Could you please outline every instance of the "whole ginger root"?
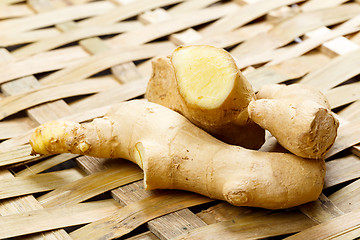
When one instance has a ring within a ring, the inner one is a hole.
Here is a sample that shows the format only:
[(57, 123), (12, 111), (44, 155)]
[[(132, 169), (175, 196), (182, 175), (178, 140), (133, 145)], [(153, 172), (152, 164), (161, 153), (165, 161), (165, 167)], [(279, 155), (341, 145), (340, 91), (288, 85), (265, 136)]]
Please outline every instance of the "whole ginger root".
[(339, 123), (332, 112), (329, 104), (326, 98), (321, 92), (299, 84), (285, 85), (274, 84), (263, 86), (257, 94), (258, 100), (251, 102), (248, 107), (249, 113), (252, 120), (271, 133), (283, 147), (298, 156), (306, 158), (323, 158), (333, 144), (337, 135), (337, 130)]
[(311, 201), (316, 200), (322, 191), (325, 173), (325, 164), (323, 160), (305, 159), (286, 153), (268, 153), (245, 149), (239, 146), (229, 145), (218, 140), (196, 126), (180, 114), (160, 105), (146, 101), (135, 100), (118, 104), (104, 118), (96, 119), (90, 123), (81, 124), (69, 122), (49, 122), (38, 127), (33, 134), (30, 141), (34, 154), (54, 154), (67, 152), (100, 157), (127, 159), (139, 165), (144, 171), (144, 182), (146, 189), (178, 189), (192, 191), (216, 199), (224, 200), (236, 206), (249, 206), (273, 209), (278, 209), (291, 207)]
[(249, 118), (247, 106), (251, 101), (255, 100), (255, 94), (250, 84), (241, 73), (237, 67), (234, 60), (230, 54), (222, 49), (204, 45), (178, 47), (169, 57), (161, 57), (157, 58), (152, 61), (153, 72), (148, 84), (145, 96), (148, 100), (165, 106), (182, 114), (193, 123), (219, 139), (227, 143), (241, 146), (251, 149), (259, 149), (265, 140), (265, 131)]

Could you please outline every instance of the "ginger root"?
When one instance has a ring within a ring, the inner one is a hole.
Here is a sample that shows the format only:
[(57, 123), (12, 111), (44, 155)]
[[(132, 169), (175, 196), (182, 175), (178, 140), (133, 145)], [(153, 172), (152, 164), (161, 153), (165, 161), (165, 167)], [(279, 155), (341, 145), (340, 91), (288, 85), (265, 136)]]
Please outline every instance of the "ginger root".
[(170, 57), (163, 57), (155, 58), (152, 62), (153, 72), (148, 84), (145, 97), (150, 101), (157, 103), (167, 107), (180, 113), (190, 120), (194, 124), (208, 132), (222, 141), (252, 149), (259, 149), (265, 140), (265, 131), (251, 120), (248, 115), (247, 107), (250, 102), (255, 99), (255, 94), (250, 84), (241, 73), (237, 67), (234, 60), (230, 54), (222, 49), (204, 45), (180, 47), (175, 50)]
[(250, 117), (253, 121), (269, 131), (278, 141), (283, 147), (296, 155), (306, 158), (323, 158), (333, 144), (337, 135), (337, 130), (339, 123), (331, 111), (330, 106), (325, 96), (320, 92), (299, 84), (293, 84), (288, 86), (275, 84), (271, 85), (266, 85), (261, 88), (257, 94), (258, 100), (251, 102), (248, 106)]
[(325, 169), (324, 160), (304, 159), (288, 153), (268, 153), (245, 149), (239, 146), (229, 145), (218, 140), (194, 125), (184, 117), (178, 113), (160, 105), (146, 101), (135, 100), (118, 104), (104, 118), (96, 119), (92, 122), (82, 124), (67, 122), (50, 122), (38, 127), (33, 134), (30, 141), (34, 154), (54, 154), (67, 152), (94, 156), (99, 157), (122, 158), (127, 159), (139, 165), (144, 170), (144, 182), (146, 189), (178, 189), (192, 191), (216, 199), (225, 200), (236, 206), (250, 206), (274, 209), (286, 208), (312, 201), (317, 199), (323, 188)]

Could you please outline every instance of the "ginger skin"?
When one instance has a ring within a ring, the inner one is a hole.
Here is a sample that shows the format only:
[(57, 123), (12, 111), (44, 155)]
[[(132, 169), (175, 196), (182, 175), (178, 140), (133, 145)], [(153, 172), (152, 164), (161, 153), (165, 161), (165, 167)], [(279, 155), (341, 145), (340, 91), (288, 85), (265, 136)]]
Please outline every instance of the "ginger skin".
[(265, 140), (265, 131), (251, 120), (248, 115), (247, 107), (251, 100), (255, 100), (255, 94), (250, 84), (241, 73), (237, 67), (234, 60), (230, 54), (222, 49), (204, 45), (180, 47), (174, 51), (170, 57), (161, 57), (153, 59), (152, 64), (153, 72), (148, 84), (145, 97), (150, 101), (157, 103), (167, 107), (180, 113), (190, 120), (194, 124), (221, 140), (230, 144), (238, 145), (250, 149), (259, 149)]
[(32, 136), (30, 142), (34, 154), (55, 154), (68, 152), (99, 157), (124, 158), (137, 164), (144, 170), (144, 184), (147, 189), (178, 189), (192, 191), (216, 199), (224, 200), (236, 206), (249, 206), (276, 209), (292, 207), (317, 199), (323, 188), (325, 169), (325, 164), (323, 160), (313, 160), (303, 159), (292, 154), (280, 153), (268, 153), (245, 149), (239, 146), (229, 145), (218, 140), (194, 125), (182, 115), (160, 105), (145, 101), (135, 100), (118, 104), (103, 119), (96, 119), (90, 123), (81, 124), (68, 122), (50, 122), (38, 127)]
[(337, 130), (339, 123), (331, 111), (330, 106), (325, 96), (320, 92), (299, 84), (285, 85), (273, 84), (263, 86), (257, 94), (258, 100), (251, 102), (248, 107), (250, 118), (273, 135), (283, 147), (298, 156), (306, 158), (312, 158), (316, 159), (323, 158), (333, 144), (337, 135)]

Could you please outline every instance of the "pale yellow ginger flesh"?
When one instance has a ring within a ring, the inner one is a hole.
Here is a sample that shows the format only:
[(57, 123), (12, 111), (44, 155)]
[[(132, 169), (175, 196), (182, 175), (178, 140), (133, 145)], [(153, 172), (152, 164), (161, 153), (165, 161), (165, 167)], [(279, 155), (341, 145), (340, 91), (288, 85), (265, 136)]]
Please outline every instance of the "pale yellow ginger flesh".
[(99, 157), (124, 158), (137, 164), (144, 170), (144, 182), (146, 189), (178, 189), (192, 191), (216, 199), (224, 200), (236, 206), (250, 206), (277, 209), (292, 207), (317, 199), (322, 190), (325, 172), (324, 160), (304, 159), (291, 154), (281, 153), (269, 153), (250, 150), (221, 142), (194, 125), (180, 114), (158, 104), (137, 100), (117, 104), (104, 118), (96, 119), (90, 123), (81, 124), (68, 122), (50, 122), (38, 127), (32, 136), (30, 142), (34, 154), (54, 154), (68, 152)]
[(287, 86), (283, 85), (274, 84), (263, 86), (258, 93), (258, 100), (251, 102), (248, 107), (250, 116), (252, 120), (271, 133), (284, 148), (301, 157), (308, 158), (324, 158), (326, 154), (333, 144), (337, 135), (337, 131), (339, 123), (331, 111), (330, 106), (325, 96), (320, 92), (303, 85), (295, 84)]
[(146, 92), (146, 98), (150, 101), (160, 104), (176, 111), (182, 114), (194, 124), (220, 139), (228, 143), (238, 145), (252, 149), (259, 149), (264, 142), (265, 131), (251, 120), (248, 115), (247, 107), (250, 102), (255, 99), (255, 94), (250, 84), (241, 73), (237, 67), (233, 58), (228, 52), (222, 49), (204, 45), (178, 47), (169, 57), (163, 57), (157, 58), (152, 61), (153, 71), (152, 76), (149, 81)]
[(219, 108), (225, 101), (230, 94), (234, 87), (238, 71), (231, 56), (224, 51), (213, 47), (203, 46), (197, 46), (195, 47), (184, 47), (177, 50), (173, 53), (171, 58), (176, 74), (179, 90), (181, 95), (187, 103), (192, 103), (202, 109), (210, 109)]

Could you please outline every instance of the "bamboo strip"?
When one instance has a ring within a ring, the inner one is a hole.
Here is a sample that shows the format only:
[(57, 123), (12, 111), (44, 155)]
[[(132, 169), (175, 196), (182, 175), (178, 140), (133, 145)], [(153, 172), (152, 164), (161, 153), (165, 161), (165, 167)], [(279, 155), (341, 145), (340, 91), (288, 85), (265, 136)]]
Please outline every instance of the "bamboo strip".
[(160, 7), (166, 6), (180, 2), (183, 2), (183, 0), (159, 0), (155, 1), (151, 0), (144, 0), (142, 1), (135, 1), (130, 4), (123, 5), (115, 8), (112, 10), (107, 12), (85, 20), (79, 22), (79, 27), (90, 26), (97, 26), (110, 25), (115, 23), (135, 16), (139, 14), (148, 10)]
[(236, 219), (253, 217), (264, 216), (272, 212), (270, 211), (272, 210), (261, 209), (257, 209), (249, 207), (242, 207), (230, 205), (230, 204), (226, 202), (222, 202), (220, 203), (215, 205), (209, 208), (198, 213), (197, 214), (198, 218), (199, 217), (205, 222), (209, 225), (215, 223), (227, 221), (231, 221), (232, 219)]
[[(94, 38), (85, 39), (80, 41), (79, 44), (81, 47), (85, 49), (88, 53), (92, 55), (99, 54), (102, 52), (105, 52), (110, 50), (111, 48), (107, 45), (109, 44), (105, 44), (103, 40), (97, 37), (92, 37)], [(116, 48), (119, 47), (118, 45)]]
[(37, 174), (57, 165), (67, 161), (74, 158), (78, 156), (79, 155), (73, 154), (62, 154), (51, 157), (38, 163), (31, 166), (26, 166), (26, 169), (23, 170), (15, 174), (16, 177), (22, 177), (29, 176)]
[(103, 79), (99, 80), (88, 80), (72, 83), (60, 85), (51, 86), (47, 86), (39, 88), (27, 93), (23, 94), (16, 95), (5, 98), (0, 101), (0, 119), (2, 119), (20, 111), (42, 103), (73, 96), (95, 93), (101, 91), (112, 88), (118, 85), (117, 83), (111, 80), (105, 82)]
[(299, 13), (300, 13), (301, 10), (299, 6), (300, 5), (294, 4), (290, 6), (283, 6), (273, 10), (269, 11), (266, 16), (266, 21), (268, 21), (272, 23), (273, 24), (277, 24), (290, 18), (294, 16)]
[[(260, 52), (253, 55), (247, 55), (241, 58), (237, 62), (238, 67), (241, 69), (248, 67), (252, 65), (256, 65), (265, 63), (269, 62), (273, 59), (276, 59), (283, 55), (287, 56), (287, 52), (292, 50), (295, 46), (288, 46), (284, 47), (271, 50), (265, 51), (267, 50)], [(273, 64), (267, 64), (264, 66), (270, 66)], [(260, 34), (264, 34), (266, 32), (264, 32)], [(281, 64), (281, 61), (277, 62)], [(296, 57), (295, 54), (294, 57)], [(291, 58), (292, 57), (288, 58), (291, 59)]]
[(217, 21), (210, 26), (200, 32), (205, 35), (210, 35), (214, 32), (220, 33), (234, 30), (266, 14), (269, 10), (275, 9), (279, 7), (296, 3), (302, 0), (268, 0), (264, 1), (258, 1), (254, 3), (245, 5), (240, 8), (235, 12)]
[[(112, 66), (110, 70), (111, 70), (112, 74), (116, 77), (116, 79), (122, 83), (126, 83), (140, 79), (142, 76), (137, 70), (136, 66), (134, 62), (129, 61), (129, 62), (124, 63), (114, 66)], [(143, 23), (140, 20), (140, 16), (138, 16), (137, 19), (139, 23)], [(129, 4), (133, 2), (135, 1), (129, 1), (125, 4)], [(105, 45), (105, 43), (102, 44)]]
[[(324, 52), (328, 55), (332, 57), (341, 53), (342, 54), (355, 50), (360, 47), (354, 43), (343, 37), (338, 37), (347, 34), (359, 31), (360, 16), (356, 17), (351, 19), (337, 27), (332, 31), (325, 27), (319, 29), (305, 34), (305, 36), (309, 37), (305, 40), (291, 46), (281, 48), (262, 52), (255, 55), (251, 55), (243, 57), (237, 62), (239, 67), (242, 68), (251, 65), (262, 63), (269, 61), (271, 61), (265, 65), (269, 66), (280, 63), (292, 58), (298, 57), (307, 52), (322, 44), (321, 49)], [(322, 30), (328, 30), (323, 32)]]
[(142, 74), (138, 71), (136, 66), (134, 62), (129, 62), (121, 64), (111, 67), (111, 71), (114, 76), (115, 76), (117, 80), (124, 84), (125, 83), (130, 83), (130, 82), (139, 80), (142, 78)]
[(235, 2), (240, 5), (253, 4), (261, 0), (236, 0)]
[[(354, 83), (348, 84), (337, 87), (330, 90), (326, 93), (326, 96), (329, 101), (330, 105), (332, 109), (351, 103), (356, 101), (360, 99), (360, 82), (356, 82)], [(359, 72), (360, 74), (360, 69)]]
[(329, 221), (307, 229), (301, 232), (286, 238), (288, 240), (307, 239), (310, 235), (312, 239), (331, 239), (335, 237), (338, 237), (348, 232), (358, 230), (360, 227), (360, 210), (356, 210), (352, 212), (341, 216), (340, 216)]
[[(71, 113), (71, 111), (65, 103), (64, 101), (57, 101), (55, 102), (47, 103), (41, 106), (34, 107), (26, 110), (27, 115), (35, 122), (38, 124), (43, 123), (47, 121), (56, 119), (65, 115)], [(34, 76), (29, 76), (6, 83), (2, 85), (2, 90), (8, 95), (18, 96), (19, 94), (25, 95), (29, 92), (37, 91), (35, 90), (40, 88), (40, 84)]]
[(226, 48), (237, 44), (247, 40), (248, 39), (255, 36), (260, 33), (265, 32), (271, 29), (273, 25), (266, 23), (257, 23), (253, 24), (250, 24), (236, 30), (229, 32), (225, 32), (217, 35), (215, 34), (211, 36), (203, 38), (199, 40), (190, 43), (193, 44), (199, 44), (211, 45), (222, 48)]
[(28, 3), (32, 9), (37, 13), (46, 12), (51, 11), (55, 9), (61, 9), (74, 5), (74, 1), (67, 2), (60, 0), (46, 1), (48, 2), (44, 4), (44, 2), (40, 0), (32, 0)]
[(353, 51), (343, 55), (339, 56), (334, 59), (328, 64), (321, 68), (317, 70), (312, 72), (303, 78), (300, 82), (307, 85), (314, 87), (322, 91), (326, 91), (347, 80), (359, 74), (360, 72), (360, 49)]
[(359, 49), (359, 45), (356, 44), (345, 37), (337, 37), (337, 38), (330, 40), (321, 45), (320, 50), (325, 54), (331, 57), (334, 57), (345, 54), (354, 50)]
[(355, 42), (357, 45), (360, 45), (360, 33), (359, 33), (355, 34), (355, 35), (351, 37), (351, 41)]
[(91, 174), (97, 173), (105, 170), (109, 168), (112, 168), (117, 166), (121, 166), (122, 162), (122, 160), (118, 159), (102, 158), (98, 158), (84, 155), (77, 158), (76, 157), (76, 161), (81, 169), (85, 172), (90, 175)]
[(15, 4), (17, 5), (1, 6), (0, 9), (0, 19), (13, 18), (18, 17), (22, 17), (32, 15), (34, 14), (28, 6), (29, 5), (23, 4)]
[(42, 52), (53, 49), (60, 46), (73, 42), (86, 38), (98, 36), (103, 35), (115, 34), (128, 31), (139, 28), (142, 25), (137, 22), (133, 21), (127, 21), (125, 22), (107, 26), (103, 26), (87, 27), (79, 28), (62, 33), (36, 42), (16, 50), (12, 52), (13, 56), (18, 59), (23, 58)]
[[(137, 17), (138, 21), (142, 23), (143, 25), (147, 25), (157, 23), (164, 22), (170, 19), (171, 19), (170, 13), (169, 15), (168, 12), (162, 8), (158, 8), (156, 9), (147, 11), (144, 13), (143, 13)], [(133, 0), (132, 2), (136, 1), (137, 0)]]
[(340, 209), (344, 212), (347, 213), (355, 211), (360, 208), (360, 179), (359, 179), (342, 188), (329, 196), (329, 199)]
[(85, 58), (89, 56), (84, 50), (79, 47), (68, 47), (70, 48), (56, 50), (40, 54), (33, 57), (28, 58), (21, 61), (9, 61), (4, 63), (0, 65), (0, 83), (26, 76), (38, 73), (51, 71), (61, 69), (65, 67), (75, 65), (80, 62)]
[[(340, 23), (360, 14), (360, 5), (353, 3), (355, 4), (344, 4), (338, 7), (330, 8), (311, 12), (301, 13), (286, 21), (282, 22), (266, 33), (260, 34), (238, 46), (234, 48), (231, 52), (234, 56), (239, 58), (253, 55), (265, 51), (269, 51), (287, 44), (307, 32), (320, 27)], [(308, 24), (303, 24), (305, 22)]]
[(114, 9), (114, 5), (109, 2), (105, 1), (96, 1), (96, 2), (84, 4), (83, 5), (71, 6), (64, 8), (34, 15), (22, 18), (16, 19), (5, 20), (0, 23), (0, 32), (17, 32), (26, 31), (34, 29), (41, 28), (53, 25), (58, 23), (85, 18), (101, 14), (106, 13), (111, 10)]
[(57, 101), (50, 102), (48, 103), (44, 103), (38, 106), (36, 106), (26, 110), (27, 113), (29, 117), (30, 118), (36, 122), (40, 124), (42, 124), (52, 120), (55, 120), (73, 113), (73, 112), (65, 102), (64, 100), (59, 100)]
[[(3, 216), (9, 215), (17, 213), (39, 209), (43, 208), (42, 207), (35, 199), (32, 195), (27, 195), (29, 196), (25, 196), (12, 199), (8, 200), (1, 200), (0, 203), (0, 215)], [(14, 176), (6, 169), (1, 169), (0, 172), (0, 178), (1, 180), (5, 180), (14, 179)]]
[(357, 239), (360, 235), (360, 230), (358, 227), (357, 229), (353, 229), (349, 231), (344, 232), (336, 236), (332, 237), (332, 240), (338, 240), (351, 239), (349, 240)]
[(184, 208), (175, 212), (169, 213), (167, 214), (147, 222), (147, 225), (150, 231), (154, 233), (159, 239), (172, 239), (177, 236), (182, 234), (185, 232), (190, 231), (199, 227), (205, 226), (206, 224), (190, 210), (188, 208)]
[(96, 94), (69, 105), (74, 109), (78, 111), (90, 110), (94, 108), (101, 107), (111, 104), (113, 104), (124, 101), (134, 98), (138, 97), (144, 94), (147, 86), (147, 80), (143, 79), (144, 80), (139, 80), (130, 82), (104, 92)]
[(53, 28), (47, 28), (45, 29), (41, 29), (23, 32), (17, 33), (0, 33), (0, 40), (1, 46), (6, 47), (18, 45), (37, 41), (42, 40), (42, 39), (57, 36), (60, 34), (58, 30)]
[(8, 151), (1, 153), (0, 154), (0, 166), (4, 166), (21, 162), (23, 162), (31, 160), (37, 160), (41, 158), (42, 157), (36, 156), (32, 156), (30, 155), (31, 151), (31, 147), (29, 145), (27, 146), (22, 146), (17, 149), (12, 151)]
[(29, 0), (29, 5), (37, 12), (50, 11), (56, 9), (65, 8), (73, 5), (77, 5), (84, 4), (92, 1), (90, 0), (70, 0), (72, 1), (56, 0), (48, 1), (44, 3), (44, 1), (40, 0), (31, 0), (30, 2)]
[(349, 123), (339, 127), (338, 130), (338, 135), (333, 146), (332, 147), (326, 155), (325, 158), (328, 158), (339, 152), (343, 150), (359, 143), (360, 141), (360, 122), (351, 122)]
[(4, 180), (0, 181), (0, 187), (2, 190), (0, 193), (0, 199), (4, 199), (12, 197), (20, 196), (30, 194), (52, 190), (60, 187), (65, 184), (68, 184), (72, 182), (80, 179), (84, 176), (77, 170), (73, 168), (71, 169), (63, 170), (54, 172), (39, 174), (31, 176), (23, 177), (17, 177), (12, 179)]
[(157, 238), (154, 234), (149, 231), (141, 234), (139, 234), (138, 235), (128, 238), (125, 239), (127, 240), (159, 240), (159, 238)]
[(301, 205), (298, 207), (300, 211), (310, 218), (312, 220), (317, 223), (320, 223), (325, 222), (331, 219), (335, 218), (344, 214), (339, 208), (322, 193), (317, 200), (303, 205)]
[[(161, 239), (171, 239), (184, 233), (188, 231), (199, 227), (206, 226), (206, 224), (190, 210), (186, 208), (172, 213), (170, 213), (152, 220), (147, 223), (148, 229)], [(155, 190), (149, 191), (144, 189), (143, 181), (139, 181), (116, 189), (111, 192), (114, 199), (120, 202), (124, 206), (141, 200), (152, 196), (156, 196), (162, 191)]]
[[(354, 42), (344, 37), (339, 37), (332, 40), (326, 42), (320, 47), (320, 51), (321, 51), (325, 54), (331, 57), (335, 57), (341, 55), (342, 55), (355, 50), (359, 48), (359, 45), (358, 45)], [(357, 16), (349, 20), (337, 27), (332, 30), (334, 31), (341, 31), (346, 28), (358, 26), (360, 22), (360, 15)], [(322, 36), (325, 35), (331, 34), (332, 31), (328, 28), (327, 27), (323, 27), (316, 30), (309, 32), (304, 35), (304, 39), (306, 37), (313, 37), (317, 38)]]
[(307, 1), (302, 5), (301, 6), (301, 10), (305, 12), (307, 11), (311, 11), (328, 8), (334, 7), (339, 5), (345, 2), (347, 2), (347, 0), (329, 0), (325, 1), (319, 0), (309, 0), (311, 1)]
[(178, 237), (176, 240), (185, 239), (206, 239), (210, 240), (223, 238), (224, 239), (257, 239), (292, 233), (304, 230), (315, 225), (315, 223), (299, 212), (281, 212), (279, 213), (275, 213), (263, 216), (250, 217), (237, 219), (237, 218), (227, 221), (213, 224), (193, 230), (188, 233)]
[(358, 100), (345, 108), (338, 112), (338, 115), (352, 122), (359, 121), (360, 119), (360, 101)]
[(110, 239), (122, 236), (130, 232), (137, 227), (146, 222), (157, 217), (188, 207), (212, 201), (211, 199), (198, 195), (185, 192), (170, 191), (166, 193), (160, 194), (153, 197), (149, 197), (122, 208), (111, 216), (85, 226), (71, 233), (70, 236), (74, 239), (87, 239), (90, 237), (93, 239)]
[(56, 83), (63, 83), (70, 82), (79, 81), (113, 66), (125, 62), (144, 59), (153, 57), (157, 55), (165, 55), (170, 53), (173, 48), (173, 45), (167, 42), (157, 43), (144, 45), (140, 46), (126, 47), (105, 51), (90, 57), (78, 64), (73, 65), (69, 67), (50, 75), (42, 79), (41, 82), (45, 84)]
[(27, 118), (16, 118), (18, 119), (14, 119), (0, 122), (0, 140), (2, 140), (15, 137), (20, 136), (25, 132), (29, 131), (35, 127), (35, 123), (29, 119)]
[(360, 161), (359, 157), (352, 155), (348, 155), (348, 156), (329, 161), (326, 164), (326, 170), (325, 183), (324, 188), (328, 188), (341, 183), (355, 179), (360, 177)]
[(17, 80), (5, 83), (1, 85), (1, 89), (4, 94), (4, 95), (9, 96), (14, 95), (23, 94), (31, 90), (33, 90), (40, 87), (40, 85), (36, 78), (33, 76), (28, 76)]
[(116, 36), (108, 41), (112, 44), (120, 44), (129, 45), (142, 44), (173, 33), (195, 26), (209, 22), (217, 19), (237, 9), (237, 5), (233, 4), (224, 4), (217, 7), (212, 7), (195, 11), (188, 12), (186, 13), (178, 14), (165, 22), (156, 23), (144, 26), (133, 31), (127, 32), (123, 34)]
[(259, 90), (259, 88), (265, 84), (280, 83), (288, 80), (295, 79), (299, 78), (310, 72), (323, 66), (329, 62), (329, 58), (321, 54), (317, 53), (315, 54), (310, 54), (295, 58), (279, 64), (271, 66), (266, 66), (258, 68), (254, 70), (245, 75), (252, 85), (255, 91)]
[[(16, 151), (17, 150), (30, 142), (29, 141), (31, 135), (34, 130), (33, 128), (32, 130), (31, 130), (20, 136), (9, 139), (4, 141), (0, 143), (0, 152)], [(19, 162), (19, 161), (14, 159), (13, 161), (9, 163), (10, 164), (20, 163)], [(30, 150), (29, 148), (29, 152), (24, 153), (23, 158), (26, 154), (26, 157), (28, 157), (30, 152)], [(20, 162), (24, 162), (22, 161), (20, 160)], [(7, 165), (9, 165), (8, 164), (4, 164)]]
[(296, 57), (300, 56), (311, 50), (312, 50), (329, 40), (336, 38), (343, 35), (348, 34), (355, 32), (359, 32), (360, 28), (356, 27), (355, 28), (345, 29), (335, 30), (331, 31), (327, 34), (323, 34), (318, 38), (310, 38), (305, 40), (300, 43), (299, 43), (293, 47), (289, 48), (284, 51), (274, 50), (275, 52), (279, 52), (278, 54), (274, 53), (276, 55), (272, 59), (268, 64), (269, 65), (273, 65), (287, 60)]
[(44, 207), (65, 206), (69, 206), (73, 204), (81, 202), (90, 198), (97, 195), (115, 188), (132, 182), (143, 178), (143, 173), (138, 167), (133, 164), (127, 162), (118, 167), (110, 168), (101, 172), (92, 174), (85, 177), (76, 181), (62, 186), (51, 192), (41, 196), (37, 199)]
[(8, 5), (21, 2), (24, 0), (2, 0), (0, 3), (0, 5), (6, 5), (4, 6)]
[(200, 0), (196, 1), (186, 1), (178, 4), (171, 8), (167, 10), (167, 13), (174, 14), (181, 13), (185, 12), (192, 11), (204, 8), (217, 2), (219, 2), (219, 0)]
[[(71, 111), (67, 106), (64, 101), (55, 101), (57, 102), (48, 103), (40, 107), (34, 107), (26, 111), (29, 117), (37, 123), (43, 123), (47, 121), (56, 119), (62, 116), (70, 113)], [(27, 92), (30, 92), (40, 88), (40, 84), (34, 76), (24, 77), (24, 78), (9, 82), (2, 85), (2, 90), (8, 95), (12, 95), (16, 96), (21, 94), (26, 95)]]
[[(355, 50), (359, 48), (359, 45), (352, 41), (344, 37), (339, 37), (332, 40), (326, 42), (320, 47), (320, 51), (321, 51), (325, 54), (331, 57), (335, 57), (341, 55), (342, 55)], [(341, 31), (347, 28), (355, 27), (359, 25), (360, 23), (360, 15), (359, 15), (334, 28), (333, 27), (333, 31)], [(332, 32), (329, 28), (325, 27), (323, 27), (316, 30), (309, 32), (304, 35), (304, 39), (306, 37), (316, 37), (314, 38), (320, 37), (323, 35), (327, 35)]]
[[(25, 196), (16, 198), (4, 201), (0, 201), (0, 215), (5, 216), (20, 213), (22, 213), (34, 210), (42, 209), (42, 207), (36, 200), (32, 195)], [(30, 239), (37, 240), (52, 239), (50, 240), (56, 239), (60, 239), (64, 240), (67, 239), (71, 239), (65, 231), (61, 229), (62, 230), (56, 230), (43, 233), (39, 236), (40, 235), (35, 235), (27, 238)], [(12, 179), (13, 175), (7, 170), (2, 170), (0, 173), (0, 179)]]
[(79, 204), (63, 207), (53, 207), (55, 208), (37, 210), (21, 214), (17, 214), (3, 217), (0, 217), (0, 238), (6, 238), (20, 236), (27, 234), (65, 227), (89, 223), (101, 219), (110, 215), (115, 211), (120, 209), (118, 204), (112, 200), (103, 200), (101, 201), (97, 201)]
[(360, 147), (358, 144), (357, 146), (353, 146), (352, 149), (352, 153), (359, 157), (360, 157)]
[[(355, 122), (360, 120), (360, 102), (359, 100), (339, 112), (338, 114), (342, 117), (352, 122)], [(360, 145), (356, 145), (358, 146), (354, 146), (351, 148), (351, 152), (357, 156), (360, 157)]]

